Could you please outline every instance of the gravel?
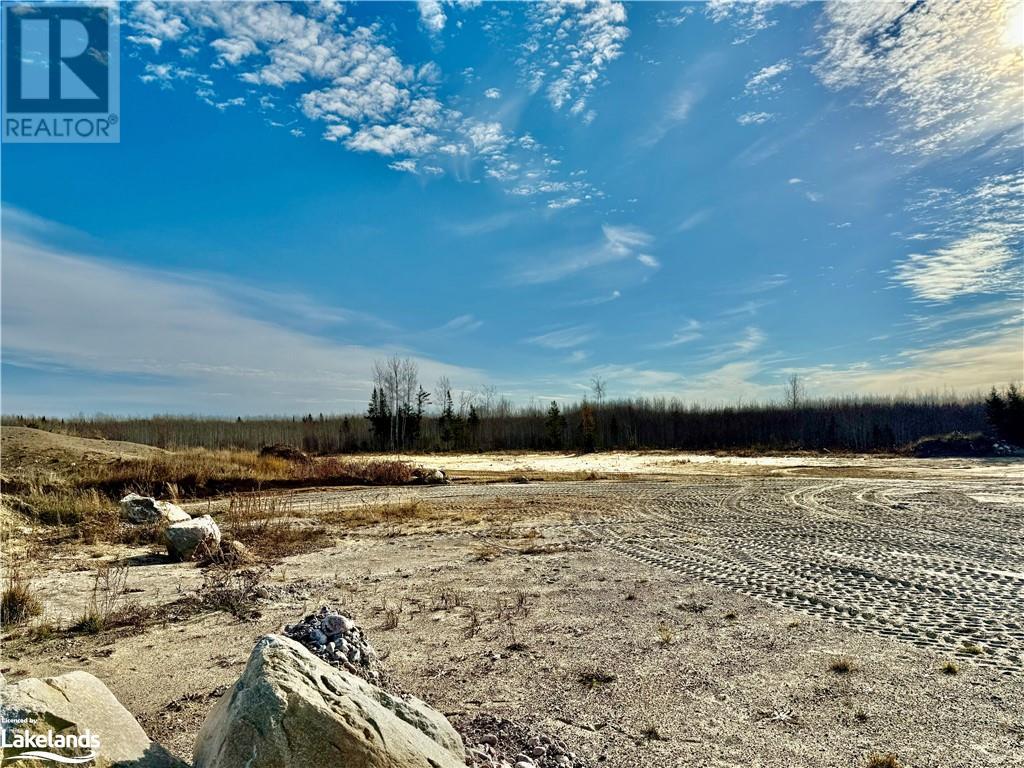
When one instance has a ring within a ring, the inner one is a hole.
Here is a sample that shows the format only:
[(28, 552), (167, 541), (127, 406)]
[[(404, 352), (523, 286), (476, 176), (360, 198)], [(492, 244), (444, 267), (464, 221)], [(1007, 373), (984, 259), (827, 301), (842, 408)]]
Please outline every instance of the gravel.
[(388, 687), (387, 677), (381, 668), (377, 654), (352, 615), (325, 605), (316, 613), (308, 615), (299, 623), (286, 625), (283, 630), (285, 635), (303, 645), (315, 655), (330, 665), (344, 670), (382, 688)]
[(485, 713), (481, 713), (463, 723), (459, 729), (467, 746), (467, 752), (474, 768), (586, 768), (589, 764), (570, 750), (558, 739), (532, 729), (525, 725)]

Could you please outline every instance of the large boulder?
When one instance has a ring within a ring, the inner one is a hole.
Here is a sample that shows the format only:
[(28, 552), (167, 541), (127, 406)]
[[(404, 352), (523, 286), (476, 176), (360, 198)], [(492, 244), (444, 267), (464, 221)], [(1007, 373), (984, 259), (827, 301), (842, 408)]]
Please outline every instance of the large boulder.
[(122, 518), (128, 522), (135, 524), (158, 524), (167, 525), (190, 520), (191, 516), (186, 512), (176, 505), (165, 501), (159, 501), (151, 497), (146, 497), (131, 493), (120, 500), (120, 513)]
[(216, 704), (201, 728), (194, 752), (194, 768), (339, 768), (465, 768), (465, 752), (461, 738), (444, 716), (417, 699), (392, 695), (342, 670), (322, 662), (293, 639), (270, 634), (258, 640), (241, 678)]
[(184, 767), (185, 765), (149, 739), (141, 727), (99, 679), (83, 671), (76, 671), (61, 676), (42, 679), (28, 678), (14, 684), (0, 685), (0, 715), (3, 719), (4, 741), (0, 749), (0, 764), (5, 765), (17, 755), (32, 751), (40, 762), (23, 758), (11, 765), (59, 764), (64, 761), (38, 753), (43, 752), (66, 758), (96, 754), (88, 764), (97, 768), (119, 767), (150, 768)]
[(219, 547), (221, 539), (221, 533), (215, 521), (208, 515), (169, 525), (164, 531), (165, 543), (169, 553), (173, 558), (184, 561), (191, 560), (197, 553), (208, 554), (216, 551)]

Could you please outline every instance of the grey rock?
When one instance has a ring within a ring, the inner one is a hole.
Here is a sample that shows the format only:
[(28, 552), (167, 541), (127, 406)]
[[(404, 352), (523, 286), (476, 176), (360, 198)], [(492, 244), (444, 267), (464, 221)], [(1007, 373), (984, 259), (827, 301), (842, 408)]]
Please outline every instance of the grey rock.
[(208, 514), (204, 516), (169, 525), (164, 531), (164, 538), (169, 554), (178, 560), (187, 561), (192, 559), (201, 547), (205, 550), (211, 552), (219, 547), (221, 536), (219, 528), (212, 518)]
[(191, 516), (186, 512), (176, 505), (165, 501), (159, 501), (151, 497), (146, 497), (131, 493), (121, 499), (119, 506), (121, 518), (132, 524), (155, 524), (168, 525), (190, 520)]
[[(8, 742), (13, 738), (13, 732), (29, 731), (34, 737), (49, 734), (81, 737), (96, 736), (99, 745), (82, 749), (56, 748), (47, 751), (66, 757), (81, 756), (90, 751), (97, 755), (89, 765), (99, 768), (131, 766), (135, 768), (185, 768), (185, 764), (177, 760), (149, 738), (138, 723), (99, 679), (83, 671), (75, 671), (57, 677), (29, 678), (0, 687), (0, 710), (8, 720), (26, 720), (16, 726), (5, 726)], [(20, 749), (0, 748), (0, 764), (6, 764)], [(38, 764), (33, 760), (24, 764)]]
[(464, 768), (465, 752), (460, 736), (442, 715), (413, 697), (397, 697), (322, 661), (293, 639), (270, 634), (258, 640), (241, 678), (217, 703), (202, 726), (194, 752), (195, 768), (283, 768), (290, 766), (314, 768)]

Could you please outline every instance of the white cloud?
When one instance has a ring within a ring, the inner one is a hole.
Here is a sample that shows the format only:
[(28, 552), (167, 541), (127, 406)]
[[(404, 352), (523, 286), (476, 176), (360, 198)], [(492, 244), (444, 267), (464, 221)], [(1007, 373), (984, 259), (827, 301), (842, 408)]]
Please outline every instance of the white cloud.
[(864, 361), (850, 364), (799, 369), (810, 391), (822, 395), (856, 394), (874, 396), (953, 392), (967, 394), (984, 393), (995, 384), (1021, 380), (1022, 348), (1021, 324), (1018, 318), (1015, 327), (981, 337), (904, 351), (886, 364)]
[[(706, 14), (716, 23), (724, 21), (728, 21), (739, 30), (740, 34), (733, 42), (737, 44), (743, 43), (753, 37), (756, 33), (774, 26), (776, 22), (768, 16), (769, 11), (776, 5), (782, 4), (785, 0), (709, 0), (705, 8)], [(800, 1), (788, 3), (792, 5), (801, 5)]]
[(484, 93), (485, 98), (490, 99), (500, 99), (502, 94), (501, 90), (497, 88), (494, 87), (487, 89)]
[(788, 184), (793, 185), (804, 183), (802, 179), (797, 177), (793, 177), (788, 180)]
[[(483, 122), (449, 107), (438, 98), (439, 68), (430, 60), (418, 66), (405, 63), (383, 39), (381, 26), (357, 26), (334, 6), (273, 3), (190, 3), (156, 7), (145, 3), (133, 6), (129, 21), (148, 34), (159, 35), (162, 43), (187, 41), (190, 52), (204, 40), (218, 60), (211, 74), (230, 71), (238, 76), (223, 85), (237, 89), (237, 79), (250, 86), (245, 94), (217, 99), (208, 78), (196, 95), (220, 109), (242, 104), (249, 92), (262, 111), (292, 108), (253, 90), (260, 87), (296, 100), (303, 116), (322, 125), (320, 137), (357, 152), (373, 152), (391, 160), (390, 168), (410, 172), (415, 166), (421, 175), (438, 176), (451, 169), (460, 180), (493, 179), (519, 194), (549, 194), (586, 199), (591, 185), (581, 179), (558, 181), (558, 162), (537, 141), (509, 133), (498, 121)], [(163, 62), (150, 65), (143, 79), (164, 83), (187, 76), (192, 71)], [(420, 9), (437, 29), (441, 5), (427, 3)], [(473, 7), (478, 2), (458, 2), (459, 7)]]
[(934, 301), (947, 301), (959, 296), (1005, 290), (1022, 277), (1019, 268), (1013, 269), (1018, 257), (1010, 247), (1007, 234), (996, 230), (983, 230), (969, 234), (948, 246), (926, 254), (912, 254), (894, 268), (893, 279), (909, 288), (918, 298)]
[(418, 0), (417, 4), (421, 20), (426, 29), (435, 34), (442, 31), (446, 23), (447, 18), (445, 13), (439, 0)]
[(477, 330), (483, 325), (483, 321), (477, 319), (471, 314), (465, 314), (453, 318), (438, 329), (439, 332), (451, 334), (458, 333), (466, 333)]
[(645, 266), (652, 269), (658, 269), (660, 266), (660, 262), (654, 257), (648, 254), (640, 254), (636, 257), (638, 261)]
[(965, 194), (944, 190), (933, 190), (909, 208), (922, 217), (923, 225), (931, 230), (932, 239), (944, 240), (945, 244), (927, 253), (913, 253), (896, 265), (892, 273), (893, 281), (910, 289), (917, 298), (928, 301), (945, 302), (961, 296), (982, 293), (1019, 292), (1024, 276), (1020, 253), (1024, 247), (1024, 171), (987, 178), (974, 190)]
[(594, 335), (588, 326), (574, 326), (558, 329), (523, 340), (527, 343), (551, 349), (561, 350), (579, 346), (593, 339)]
[(651, 345), (654, 348), (671, 348), (702, 338), (701, 325), (698, 321), (692, 319), (687, 321), (686, 325), (676, 331), (669, 340)]
[(984, 2), (915, 3), (911, 5), (878, 3), (830, 2), (824, 8), (823, 54), (814, 69), (824, 84), (832, 89), (857, 88), (866, 95), (868, 104), (884, 106), (892, 113), (894, 129), (885, 141), (896, 151), (928, 154), (966, 151), (994, 140), (1019, 156), (1019, 137), (1024, 114), (1024, 66), (1019, 33), (1015, 40), (1006, 34), (1020, 0), (995, 0)]
[(764, 112), (748, 112), (737, 117), (737, 122), (741, 125), (759, 125), (767, 122), (775, 116), (770, 113)]
[(681, 232), (688, 231), (695, 228), (711, 217), (711, 209), (701, 209), (686, 217), (675, 229), (676, 232)]
[(611, 302), (621, 298), (622, 293), (618, 290), (613, 290), (610, 294), (602, 296), (598, 296), (573, 302), (569, 306), (595, 306)]
[(557, 111), (568, 105), (571, 114), (580, 116), (587, 122), (593, 118), (593, 112), (587, 109), (587, 101), (601, 79), (607, 66), (621, 55), (623, 43), (630, 33), (626, 25), (627, 16), (624, 4), (617, 2), (586, 3), (581, 0), (554, 0), (550, 2), (528, 4), (530, 36), (519, 64), (525, 68), (530, 91), (536, 92), (543, 88), (550, 103)]
[[(102, 389), (108, 401), (120, 402), (119, 410), (155, 411), (172, 408), (185, 412), (225, 413), (293, 413), (297, 403), (314, 402), (326, 410), (359, 408), (365, 401), (373, 360), (396, 351), (406, 353), (399, 347), (370, 347), (344, 343), (283, 325), (281, 307), (298, 307), (314, 323), (345, 321), (351, 313), (278, 294), (271, 299), (265, 290), (231, 296), (236, 279), (212, 279), (204, 275), (159, 272), (106, 261), (50, 245), (60, 228), (8, 208), (4, 211), (3, 270), (3, 356), (6, 364), (47, 370), (68, 369), (107, 377)], [(418, 356), (422, 380), (431, 381), (443, 373), (472, 387), (482, 379), (478, 373)], [(59, 406), (66, 411), (87, 407), (77, 390)], [(17, 407), (19, 395), (5, 388), (5, 407)], [(40, 311), (39, 296), (46, 296), (46, 311)]]
[(643, 250), (653, 244), (654, 240), (650, 234), (636, 227), (604, 225), (602, 229), (603, 240), (592, 245), (570, 249), (550, 256), (541, 263), (521, 271), (513, 277), (513, 282), (532, 284), (556, 281), (585, 270), (612, 263), (639, 257)]
[(791, 65), (788, 60), (783, 59), (775, 64), (764, 67), (749, 78), (745, 87), (745, 93), (752, 95), (762, 94), (776, 91), (782, 88), (777, 79), (791, 69)]
[(582, 202), (580, 198), (574, 197), (567, 197), (569, 198), (564, 198), (553, 200), (548, 203), (548, 208), (557, 210), (576, 206), (577, 205)]

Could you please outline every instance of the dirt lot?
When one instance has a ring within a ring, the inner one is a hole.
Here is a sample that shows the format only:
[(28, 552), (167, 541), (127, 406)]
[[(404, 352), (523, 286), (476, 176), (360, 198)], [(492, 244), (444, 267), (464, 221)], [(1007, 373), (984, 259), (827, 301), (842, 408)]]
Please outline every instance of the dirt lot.
[[(161, 607), (161, 619), (140, 630), (30, 638), (16, 629), (5, 641), (3, 671), (9, 679), (85, 668), (105, 680), (153, 737), (187, 760), (194, 736), (216, 696), (237, 678), (255, 639), (327, 602), (353, 610), (403, 686), (458, 721), (484, 711), (530, 723), (560, 737), (598, 766), (864, 766), (871, 754), (894, 753), (904, 766), (1015, 766), (1024, 763), (1024, 467), (1020, 460), (923, 461), (858, 457), (730, 459), (659, 453), (561, 457), (534, 455), (421, 458), (467, 480), (439, 488), (303, 490), (277, 500), (283, 514), (327, 527), (322, 548), (275, 563), (256, 619), (241, 621), (224, 612), (182, 611), (180, 600), (202, 586), (203, 572), (193, 565), (170, 563), (142, 548), (66, 545), (31, 548), (31, 568), (53, 623), (72, 623), (89, 599), (96, 564), (116, 558), (129, 563), (129, 599)], [(353, 527), (352, 516), (363, 509), (417, 500), (413, 513)], [(504, 475), (615, 478), (493, 483)], [(224, 515), (226, 503), (212, 500), (190, 509)]]

